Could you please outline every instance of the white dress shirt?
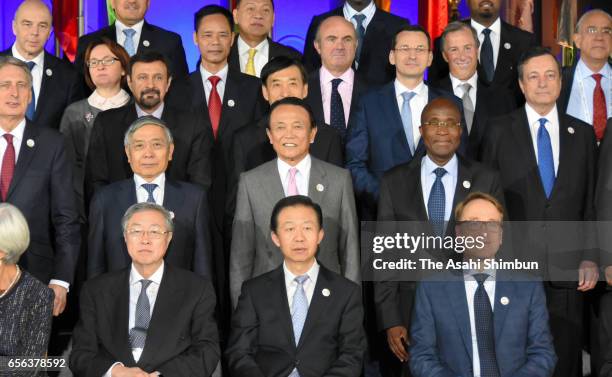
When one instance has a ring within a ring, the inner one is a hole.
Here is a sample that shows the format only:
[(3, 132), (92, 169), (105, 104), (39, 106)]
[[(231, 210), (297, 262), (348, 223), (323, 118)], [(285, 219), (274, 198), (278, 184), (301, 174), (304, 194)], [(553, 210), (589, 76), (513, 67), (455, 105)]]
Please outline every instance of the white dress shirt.
[(103, 111), (116, 108), (121, 107), (128, 103), (130, 99), (130, 95), (123, 89), (120, 89), (118, 93), (108, 98), (101, 96), (95, 89), (92, 93), (87, 100), (89, 104), (95, 108), (99, 109)]
[[(306, 273), (309, 278), (304, 282), (303, 287), (306, 294), (308, 305), (310, 305), (313, 296), (320, 267), (316, 259), (310, 269)], [(285, 262), (283, 262), (283, 270), (284, 272), (287, 297), (291, 315), (293, 315), (293, 297), (296, 291), (298, 284), (294, 279), (298, 276), (291, 273), (287, 267)]]
[(12, 56), (24, 62), (33, 61), (35, 64), (31, 71), (32, 77), (32, 83), (35, 96), (35, 110), (38, 103), (42, 82), (43, 75), (44, 61), (44, 50), (37, 56), (33, 59), (27, 59), (20, 54), (15, 44), (13, 44), (12, 49)]
[(589, 69), (581, 58), (577, 63), (567, 109), (566, 113), (589, 124), (593, 125), (593, 96), (596, 82), (592, 77), (593, 74), (598, 73), (602, 74), (601, 85), (605, 99), (607, 110), (607, 118), (612, 118), (612, 69), (607, 62), (599, 72), (594, 72)]
[(150, 183), (153, 184), (157, 184), (157, 186), (153, 192), (153, 197), (157, 205), (163, 206), (164, 201), (165, 183), (165, 173), (161, 173), (160, 175), (156, 177), (152, 182), (148, 182), (140, 176), (134, 173), (134, 178), (136, 190), (137, 201), (138, 203), (147, 202), (149, 194), (147, 190), (142, 187), (142, 184)]
[[(268, 63), (269, 57), (269, 42), (267, 38), (255, 47), (256, 53), (254, 56), (254, 65), (256, 76), (259, 77), (261, 76), (261, 71), (264, 65)], [(239, 36), (237, 38), (240, 68), (241, 72), (246, 72), (246, 66), (248, 61), (250, 46)]]
[[(308, 195), (308, 188), (311, 165), (311, 158), (308, 153), (298, 164), (294, 166), (297, 170), (296, 177), (296, 184), (299, 195)], [(286, 197), (288, 194), (288, 190), (290, 173), (289, 172), (292, 166), (279, 158), (277, 158), (277, 164), (279, 175), (285, 195)]]
[(350, 111), (355, 73), (351, 67), (341, 75), (337, 77), (333, 76), (324, 66), (321, 66), (320, 71), (320, 83), (325, 123), (329, 125), (331, 121), (331, 104), (332, 84), (332, 80), (338, 78), (342, 80), (338, 87), (338, 91), (342, 101), (345, 123), (348, 127), (348, 122)]
[(396, 79), (394, 83), (395, 87), (395, 93), (400, 115), (401, 113), (404, 100), (402, 94), (407, 91), (410, 92), (415, 92), (416, 94), (410, 101), (410, 106), (412, 118), (412, 123), (414, 143), (415, 149), (418, 145), (420, 138), (419, 128), (421, 123), (421, 114), (428, 101), (428, 88), (423, 81), (413, 89), (411, 90), (407, 88)]
[(453, 209), (453, 203), (458, 174), (458, 160), (455, 154), (444, 166), (439, 166), (432, 161), (428, 155), (425, 155), (421, 161), (421, 187), (426, 210), (429, 216), (427, 203), (428, 204), (430, 194), (436, 179), (436, 175), (433, 171), (440, 167), (444, 168), (447, 172), (441, 179), (444, 186), (445, 196), (445, 211), (444, 218), (448, 223)]
[(553, 156), (555, 176), (557, 176), (557, 174), (559, 163), (559, 149), (560, 151), (559, 142), (559, 122), (556, 104), (549, 113), (543, 116), (539, 115), (530, 105), (526, 103), (525, 106), (535, 154), (536, 162), (538, 162), (538, 151), (537, 136), (540, 125), (539, 120), (541, 118), (546, 118), (547, 122), (545, 126), (550, 136)]
[(477, 89), (478, 77), (476, 71), (468, 80), (464, 81), (460, 80), (452, 75), (452, 73), (449, 74), (454, 94), (459, 98), (462, 99), (464, 95), (464, 90), (461, 85), (467, 83), (471, 85), (471, 89), (469, 95), (475, 110), (476, 105), (477, 95)]
[[(476, 329), (475, 321), (474, 300), (474, 296), (478, 287), (478, 283), (472, 275), (475, 273), (479, 273), (479, 271), (470, 271), (464, 273), (464, 278), (470, 323), (472, 347), (473, 359), (473, 377), (480, 377), (480, 363)], [(494, 310), (495, 290), (496, 283), (495, 280), (495, 270), (486, 270), (482, 272), (492, 275), (486, 279), (484, 283), (484, 287), (490, 302), (492, 311)]]
[(216, 88), (223, 105), (224, 92), (225, 86), (227, 80), (228, 70), (228, 66), (226, 63), (225, 67), (215, 74), (209, 72), (200, 64), (200, 71), (202, 78), (203, 85), (205, 92), (206, 103), (208, 104), (211, 91), (212, 91), (212, 83), (207, 79), (212, 76), (216, 76), (220, 77), (220, 81), (218, 82)]
[(116, 39), (117, 43), (124, 47), (125, 47), (126, 36), (122, 31), (128, 29), (134, 29), (135, 33), (132, 38), (134, 43), (135, 52), (138, 52), (139, 42), (142, 34), (142, 30), (144, 23), (144, 19), (134, 25), (130, 27), (127, 26), (117, 19), (115, 22), (116, 34)]
[(164, 102), (161, 102), (160, 106), (154, 111), (151, 113), (149, 113), (145, 111), (137, 104), (135, 104), (136, 108), (137, 115), (138, 117), (147, 116), (154, 116), (155, 118), (162, 119), (162, 116), (164, 108)]
[[(493, 53), (493, 60), (494, 68), (496, 68), (499, 54), (500, 42), (501, 26), (501, 22), (499, 16), (496, 20), (489, 28), (492, 31), (489, 35), (491, 42)], [(482, 25), (471, 19), (471, 25), (476, 31), (480, 42), (479, 55), (480, 58), (480, 50), (482, 46), (484, 40), (484, 36), (483, 31), (486, 27)]]
[(376, 6), (373, 0), (369, 5), (364, 8), (360, 13), (354, 9), (346, 2), (343, 7), (343, 12), (344, 18), (352, 23), (355, 28), (357, 27), (357, 23), (353, 16), (357, 14), (362, 14), (366, 16), (362, 24), (366, 31), (369, 24), (372, 20), (376, 11)]

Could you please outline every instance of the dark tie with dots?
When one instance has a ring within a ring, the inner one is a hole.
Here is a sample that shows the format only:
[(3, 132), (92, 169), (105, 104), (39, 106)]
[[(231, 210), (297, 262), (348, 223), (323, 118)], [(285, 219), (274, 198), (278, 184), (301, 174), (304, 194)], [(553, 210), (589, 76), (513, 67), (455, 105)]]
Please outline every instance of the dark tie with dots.
[(436, 168), (434, 171), (436, 178), (431, 190), (428, 200), (428, 209), (430, 222), (434, 230), (437, 235), (442, 235), (444, 232), (445, 208), (445, 189), (441, 178), (448, 172), (443, 168)]
[(140, 282), (142, 287), (137, 302), (135, 312), (135, 321), (134, 328), (131, 329), (129, 335), (129, 341), (131, 348), (144, 348), (145, 342), (146, 342), (147, 332), (151, 316), (150, 309), (150, 303), (146, 291), (148, 287), (153, 281), (142, 279)]
[(339, 132), (341, 136), (344, 136), (346, 129), (345, 116), (342, 99), (338, 90), (338, 86), (342, 83), (342, 79), (337, 78), (332, 80), (332, 87), (330, 103), (330, 126), (335, 129)]
[(358, 44), (356, 54), (355, 60), (359, 63), (365, 34), (365, 28), (363, 25), (364, 20), (365, 22), (366, 16), (362, 14), (357, 14), (352, 17), (354, 18), (357, 24), (356, 28), (358, 40)]
[(490, 37), (491, 30), (487, 28), (482, 31), (484, 35), (484, 39), (481, 47), (480, 56), (480, 62), (485, 72), (487, 81), (492, 83), (494, 75), (494, 68), (493, 49)]
[[(26, 116), (29, 120), (33, 120), (35, 115), (35, 94), (33, 86), (32, 85), (31, 92), (31, 101), (28, 105), (28, 107), (26, 111)], [(36, 64), (34, 62), (30, 61), (31, 62), (26, 62), (26, 64), (30, 70), (31, 72), (33, 68), (34, 68)]]
[(154, 190), (159, 186), (156, 184), (142, 184), (141, 186), (147, 191), (148, 195), (147, 202), (152, 203), (156, 203), (156, 202), (153, 195)]
[(500, 376), (496, 359), (495, 349), (494, 328), (493, 312), (489, 298), (484, 286), (484, 282), (490, 275), (482, 273), (472, 275), (479, 285), (474, 296), (474, 318), (476, 330), (479, 359), (480, 361), (480, 377), (498, 377)]

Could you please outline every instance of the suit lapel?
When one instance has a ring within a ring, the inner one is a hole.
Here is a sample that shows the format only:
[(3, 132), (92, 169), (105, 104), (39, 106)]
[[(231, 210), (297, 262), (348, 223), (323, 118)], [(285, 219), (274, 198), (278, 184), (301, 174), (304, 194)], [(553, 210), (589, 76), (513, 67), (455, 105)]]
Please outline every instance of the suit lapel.
[(322, 101), (322, 97), (320, 81), (320, 71), (317, 69), (311, 73), (310, 80), (309, 78), (308, 96), (310, 99), (310, 104), (312, 105), (312, 109), (314, 113), (315, 119), (318, 119), (321, 124), (317, 124), (322, 127), (324, 122), (325, 124), (324, 110)]
[[(222, 103), (222, 108), (217, 138), (220, 139), (227, 131), (230, 127), (237, 127), (241, 125), (233, 125), (231, 121), (232, 119), (232, 113), (241, 107), (240, 100), (236, 99), (240, 97), (240, 83), (235, 76), (238, 72), (232, 70), (228, 70), (227, 78)], [(235, 106), (227, 106), (230, 100), (234, 102)]]
[[(500, 41), (498, 54), (498, 58), (496, 63), (493, 81), (498, 83), (503, 75), (508, 75), (512, 70), (512, 50), (513, 46), (510, 39), (509, 40), (510, 31), (504, 22), (501, 22), (500, 35)], [(506, 48), (507, 45), (510, 48)]]
[(395, 91), (394, 83), (392, 82), (381, 89), (382, 95), (378, 99), (380, 106), (383, 110), (383, 121), (379, 124), (384, 125), (390, 128), (390, 135), (400, 135), (404, 137), (399, 137), (399, 142), (403, 150), (403, 155), (412, 156), (407, 140), (397, 102)]
[(277, 160), (276, 158), (263, 165), (264, 170), (260, 176), (259, 183), (261, 192), (265, 192), (265, 195), (267, 195), (270, 203), (276, 204), (280, 199), (285, 197), (285, 195), (280, 176), (278, 172), (277, 164)]
[(164, 198), (163, 203), (164, 207), (171, 211), (176, 210), (181, 207), (184, 200), (184, 196), (176, 183), (166, 179), (164, 190)]
[(374, 15), (367, 28), (365, 34), (363, 38), (363, 46), (361, 50), (360, 62), (366, 61), (372, 46), (377, 43), (377, 38), (380, 38), (381, 35), (385, 35), (385, 25), (381, 15), (382, 11), (380, 9), (376, 8)]
[(202, 76), (198, 66), (195, 71), (189, 77), (191, 89), (192, 103), (192, 107), (199, 107), (201, 106), (207, 110), (203, 112), (210, 123), (210, 118), (207, 109), (207, 104), (203, 85)]
[[(17, 161), (7, 196), (7, 202), (11, 195), (27, 171), (30, 163), (36, 151), (38, 141), (37, 137), (39, 133), (37, 129), (30, 121), (26, 120), (26, 125), (25, 127)], [(32, 140), (34, 143), (29, 147), (27, 140)]]
[[(501, 342), (502, 342), (501, 335), (510, 306), (514, 297), (515, 284), (509, 279), (509, 275), (505, 275), (502, 279), (499, 278), (500, 273), (498, 273), (498, 277), (496, 278), (495, 297), (495, 302), (492, 304), (494, 311), (493, 319), (494, 317), (495, 342), (498, 349)], [(506, 305), (502, 304), (498, 305), (501, 301), (502, 298), (506, 298), (510, 299), (509, 304), (506, 301)]]
[(351, 124), (351, 115), (355, 113), (359, 104), (359, 100), (360, 96), (366, 92), (367, 88), (366, 84), (355, 72), (352, 92), (351, 99), (351, 103), (349, 111), (349, 120), (347, 126)]
[[(35, 114), (34, 119), (37, 119), (44, 109), (47, 100), (51, 99), (53, 91), (53, 75), (55, 66), (55, 62), (50, 54), (45, 51), (44, 58), (43, 71), (40, 90), (38, 98), (38, 103), (35, 110)], [(50, 75), (47, 74), (49, 71)]]
[(128, 334), (129, 328), (129, 294), (130, 290), (129, 281), (130, 268), (127, 268), (120, 278), (114, 288), (114, 293), (111, 299), (114, 300), (114, 305), (110, 305), (106, 309), (111, 311), (109, 315), (111, 319), (111, 337), (116, 351), (120, 356), (120, 360), (129, 360), (133, 366), (135, 363), (130, 347)]
[(291, 345), (295, 345), (295, 338), (293, 330), (293, 326), (286, 288), (283, 266), (281, 265), (273, 274), (269, 276), (269, 281), (270, 297), (280, 302), (280, 310), (279, 317), (281, 321), (281, 327), (284, 331)]
[[(471, 165), (468, 161), (463, 159), (461, 156), (457, 155), (458, 163), (458, 173), (456, 185), (454, 193), (452, 208), (456, 208), (457, 205), (464, 200), (470, 191), (470, 189), (472, 182), (472, 170), (470, 169)], [(451, 215), (448, 222), (447, 231), (451, 230), (455, 222), (454, 211), (451, 211)], [(467, 182), (468, 184), (464, 186), (464, 182)]]
[(137, 47), (137, 52), (140, 52), (150, 50), (156, 50), (160, 47), (153, 45), (152, 38), (152, 33), (153, 31), (151, 25), (145, 21), (142, 28), (142, 31), (138, 46)]
[(229, 67), (240, 71), (239, 49), (238, 48), (238, 34), (236, 34), (233, 45), (231, 46), (230, 53), (228, 59), (228, 63)]
[(319, 160), (311, 156), (311, 167), (309, 180), (308, 195), (314, 203), (319, 203), (324, 206), (325, 201), (324, 201), (326, 190), (328, 187), (328, 182), (326, 178), (326, 173), (324, 169), (323, 169)]
[(550, 197), (552, 198), (559, 189), (558, 187), (562, 185), (563, 180), (567, 174), (571, 175), (568, 171), (570, 163), (572, 160), (576, 161), (576, 159), (568, 155), (573, 154), (574, 149), (572, 147), (572, 134), (568, 131), (569, 125), (564, 115), (558, 113), (559, 125), (559, 164), (557, 168), (557, 174), (553, 188)]
[(522, 156), (523, 167), (527, 171), (534, 171), (537, 182), (532, 182), (534, 188), (544, 197), (546, 197), (539, 174), (534, 144), (531, 136), (530, 127), (525, 108), (524, 107), (512, 114), (513, 119), (511, 126), (516, 142), (514, 145), (516, 148), (516, 156)]
[[(417, 164), (416, 160), (415, 163), (411, 165), (411, 169), (406, 171), (405, 178), (405, 182), (407, 187), (406, 194), (406, 198), (405, 202), (408, 206), (407, 212), (410, 212), (409, 208), (413, 205), (410, 204), (412, 200), (417, 201), (416, 207), (415, 220), (419, 220), (428, 221), (428, 217), (426, 209), (426, 204), (422, 192), (422, 184), (420, 170), (420, 160)], [(400, 217), (399, 221), (405, 220)]]
[[(309, 336), (308, 335), (314, 328), (321, 313), (325, 312), (330, 300), (336, 292), (331, 288), (331, 283), (323, 266), (320, 266), (320, 268), (310, 305), (309, 304), (308, 312), (302, 332), (300, 336), (300, 340), (298, 346), (298, 350)], [(331, 294), (327, 297), (322, 294), (322, 289), (328, 289)]]
[(472, 359), (472, 344), (470, 324), (469, 313), (467, 303), (467, 299), (463, 279), (458, 277), (458, 278), (447, 282), (446, 290), (450, 304), (451, 310), (456, 320), (458, 328), (460, 332), (467, 352), (471, 361)]

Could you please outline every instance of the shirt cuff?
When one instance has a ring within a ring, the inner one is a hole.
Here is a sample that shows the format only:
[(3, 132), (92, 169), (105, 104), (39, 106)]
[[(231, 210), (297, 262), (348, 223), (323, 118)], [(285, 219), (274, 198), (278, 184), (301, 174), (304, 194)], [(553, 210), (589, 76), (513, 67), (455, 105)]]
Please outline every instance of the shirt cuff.
[(68, 293), (69, 291), (70, 284), (64, 281), (55, 279), (51, 279), (49, 283), (50, 284), (58, 285), (65, 288), (67, 291)]
[(120, 362), (115, 362), (115, 363), (111, 365), (111, 366), (107, 371), (102, 377), (112, 377), (112, 376), (111, 372), (114, 367), (118, 365), (124, 366), (124, 364)]

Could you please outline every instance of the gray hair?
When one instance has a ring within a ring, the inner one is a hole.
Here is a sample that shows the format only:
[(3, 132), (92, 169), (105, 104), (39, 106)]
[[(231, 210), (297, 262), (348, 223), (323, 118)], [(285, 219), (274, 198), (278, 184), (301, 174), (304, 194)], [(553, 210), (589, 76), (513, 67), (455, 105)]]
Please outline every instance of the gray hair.
[(20, 257), (28, 247), (30, 242), (30, 233), (26, 219), (18, 208), (8, 203), (0, 203), (0, 250), (6, 255), (0, 261), (5, 264), (16, 264)]
[(473, 37), (477, 49), (480, 45), (477, 32), (471, 25), (458, 21), (453, 21), (447, 25), (442, 34), (440, 39), (441, 43), (440, 47), (443, 52), (447, 35), (451, 33), (463, 30), (469, 30)]
[(132, 217), (136, 214), (141, 212), (150, 211), (156, 211), (163, 216), (165, 221), (166, 231), (170, 232), (174, 232), (173, 214), (162, 206), (154, 203), (146, 202), (132, 204), (126, 211), (121, 221), (122, 229), (124, 233), (127, 231), (127, 226)]
[(12, 56), (0, 56), (0, 69), (1, 69), (8, 65), (17, 66), (15, 67), (21, 68), (24, 72), (28, 83), (28, 87), (32, 87), (32, 81), (33, 81), (31, 72), (27, 65), (22, 61)]
[(608, 18), (609, 22), (612, 23), (612, 16), (605, 11), (601, 9), (591, 9), (583, 14), (579, 19), (576, 24), (575, 31), (575, 33), (579, 33), (583, 23), (585, 19), (589, 16), (593, 14), (599, 14), (603, 15)]
[(141, 117), (137, 119), (130, 125), (125, 134), (124, 139), (124, 146), (127, 147), (130, 143), (130, 141), (134, 133), (139, 129), (147, 125), (157, 126), (163, 129), (169, 144), (173, 144), (173, 138), (170, 130), (167, 125), (164, 121), (160, 119), (150, 115), (146, 115)]

